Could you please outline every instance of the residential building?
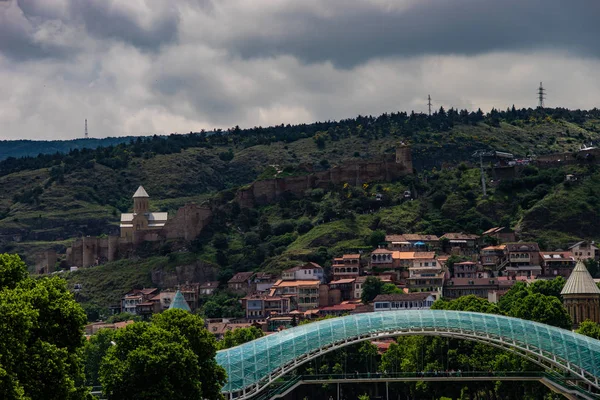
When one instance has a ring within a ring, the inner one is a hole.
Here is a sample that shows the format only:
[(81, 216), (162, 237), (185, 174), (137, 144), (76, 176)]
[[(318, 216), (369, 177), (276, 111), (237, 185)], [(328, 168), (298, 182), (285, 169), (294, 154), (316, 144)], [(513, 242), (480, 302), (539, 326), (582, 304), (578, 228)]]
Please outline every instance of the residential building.
[(388, 250), (399, 251), (425, 251), (434, 250), (439, 248), (439, 238), (435, 235), (411, 234), (404, 234), (400, 235), (394, 234), (396, 235), (387, 235), (385, 239)]
[(582, 259), (582, 260), (589, 259), (595, 259), (597, 260), (600, 255), (598, 248), (595, 244), (595, 242), (581, 241), (569, 247), (569, 249), (577, 260)]
[(563, 276), (564, 278), (568, 278), (575, 266), (576, 262), (574, 255), (568, 251), (557, 251), (553, 252), (540, 252), (540, 258), (542, 270), (542, 275), (546, 277), (550, 277)]
[(440, 239), (443, 251), (450, 254), (457, 254), (469, 256), (479, 253), (479, 245), (480, 237), (477, 235), (462, 233), (445, 233)]
[(232, 277), (228, 282), (228, 289), (238, 292), (249, 293), (253, 292), (255, 289), (252, 279), (256, 273), (253, 272), (239, 272)]
[(362, 293), (362, 289), (363, 285), (366, 280), (367, 276), (362, 276), (355, 278), (354, 287), (354, 299), (361, 299)]
[(505, 254), (506, 249), (506, 245), (502, 244), (502, 245), (484, 247), (480, 252), (480, 261), (483, 268), (492, 271), (498, 271), (503, 263), (506, 259)]
[(151, 298), (157, 295), (159, 291), (157, 288), (146, 288), (144, 289), (135, 289), (131, 291), (124, 296), (121, 301), (121, 311), (137, 315), (141, 315), (139, 306), (142, 304), (145, 304), (142, 307), (145, 313), (149, 305), (144, 303), (150, 303), (153, 308), (155, 304), (151, 302)]
[(415, 257), (413, 260), (413, 266), (409, 268), (409, 276), (407, 280), (407, 286), (411, 289), (416, 289), (441, 293), (444, 281), (445, 273), (440, 265), (435, 258), (435, 253), (431, 252), (425, 252), (421, 253), (415, 253)]
[(482, 266), (474, 262), (468, 261), (465, 262), (455, 263), (453, 267), (453, 272), (452, 277), (461, 278), (487, 278), (489, 275), (488, 271), (485, 271)]
[(378, 248), (371, 253), (369, 265), (372, 270), (385, 270), (393, 268), (393, 258), (392, 260), (393, 251), (386, 249), (382, 248)]
[(491, 292), (498, 296), (498, 293), (504, 294), (516, 281), (512, 280), (497, 278), (451, 278), (445, 282), (443, 290), (443, 296), (450, 299), (455, 299), (463, 296), (474, 295), (481, 298), (488, 299)]
[(334, 258), (331, 269), (332, 275), (332, 279), (336, 280), (348, 278), (355, 278), (359, 276), (361, 272), (360, 254), (345, 254), (339, 258)]
[(300, 280), (292, 281), (278, 280), (273, 286), (270, 291), (270, 296), (286, 296), (290, 298), (290, 303), (293, 310), (305, 311), (319, 307), (320, 303), (319, 294), (319, 290), (320, 282), (317, 280)]
[(254, 278), (254, 283), (256, 287), (256, 292), (261, 293), (267, 293), (271, 288), (276, 281), (274, 274), (263, 272), (257, 272)]
[(518, 243), (507, 243), (505, 252), (506, 260), (503, 273), (511, 277), (518, 276), (535, 277), (539, 276), (542, 272), (540, 260), (540, 250), (538, 244), (532, 242), (526, 243), (520, 242)]
[(291, 310), (290, 303), (290, 297), (282, 296), (273, 296), (256, 294), (247, 296), (241, 299), (242, 307), (244, 308), (247, 320), (263, 320), (272, 315), (288, 314)]
[[(340, 279), (335, 281), (331, 281), (328, 285), (328, 291), (327, 295), (328, 301), (328, 305), (333, 305), (338, 304), (342, 302), (354, 299), (354, 288), (355, 278), (347, 278), (345, 279)], [(326, 286), (322, 285), (324, 287)]]
[(415, 310), (429, 309), (436, 299), (431, 293), (423, 292), (418, 293), (379, 294), (381, 295), (376, 296), (373, 302), (373, 310), (377, 311)]
[(195, 312), (198, 307), (199, 283), (195, 283), (189, 284), (181, 285), (179, 289), (185, 301), (191, 310), (191, 312)]
[(159, 293), (149, 300), (157, 304), (157, 307), (160, 313), (161, 312), (168, 309), (174, 297), (176, 292), (171, 290), (166, 290)]
[(214, 291), (218, 289), (219, 283), (218, 281), (210, 281), (204, 283), (199, 286), (199, 295), (203, 295), (205, 296), (210, 295), (214, 293)]
[(324, 272), (323, 268), (319, 265), (313, 262), (309, 262), (304, 265), (291, 268), (282, 272), (282, 280), (317, 280), (323, 282), (324, 280)]
[(499, 243), (511, 242), (515, 242), (516, 240), (515, 232), (508, 228), (502, 227), (495, 227), (486, 231), (482, 234), (482, 238), (491, 237), (495, 239)]
[(251, 323), (245, 322), (228, 322), (224, 321), (222, 322), (209, 322), (207, 325), (207, 329), (216, 336), (216, 340), (222, 340), (224, 336), (227, 331), (232, 331), (239, 328), (247, 328), (252, 326), (256, 326)]
[(573, 327), (578, 328), (580, 323), (588, 319), (596, 323), (600, 323), (600, 290), (597, 286), (582, 260), (580, 258), (577, 263), (561, 292), (564, 305), (572, 319)]
[(332, 305), (331, 306), (321, 307), (318, 311), (318, 317), (330, 316), (334, 316), (338, 317), (340, 316), (347, 315), (355, 311), (359, 304), (355, 303), (344, 302), (344, 303)]

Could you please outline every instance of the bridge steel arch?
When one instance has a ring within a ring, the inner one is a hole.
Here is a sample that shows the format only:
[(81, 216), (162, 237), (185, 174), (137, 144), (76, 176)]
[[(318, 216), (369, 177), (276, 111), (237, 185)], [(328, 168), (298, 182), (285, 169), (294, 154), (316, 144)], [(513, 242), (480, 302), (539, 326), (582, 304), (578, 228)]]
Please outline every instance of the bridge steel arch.
[(228, 381), (221, 391), (230, 399), (248, 399), (260, 392), (276, 379), (288, 373), (304, 363), (335, 349), (367, 340), (404, 335), (421, 335), (442, 336), (481, 342), (516, 353), (540, 365), (577, 376), (591, 387), (600, 390), (600, 341), (562, 329), (540, 323), (498, 315), (448, 310), (415, 310), (411, 311), (389, 311), (360, 314), (319, 321), (289, 329), (228, 349), (217, 352), (216, 361), (227, 371)]

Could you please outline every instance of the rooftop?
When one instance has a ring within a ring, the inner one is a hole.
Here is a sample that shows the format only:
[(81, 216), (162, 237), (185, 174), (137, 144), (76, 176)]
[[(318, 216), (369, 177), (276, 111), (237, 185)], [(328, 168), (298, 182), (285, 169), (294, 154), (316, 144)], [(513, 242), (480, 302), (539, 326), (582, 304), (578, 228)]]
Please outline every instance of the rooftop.
[(539, 252), (540, 250), (538, 244), (534, 242), (523, 242), (521, 243), (510, 243), (506, 244), (506, 247), (509, 252), (526, 251), (532, 251)]
[(461, 233), (446, 233), (441, 237), (450, 240), (475, 240), (479, 239), (479, 235), (470, 234), (459, 232)]
[(133, 196), (133, 198), (148, 198), (150, 197), (143, 187), (143, 186), (140, 185), (136, 191)]
[(373, 302), (392, 301), (415, 301), (424, 300), (431, 296), (431, 293), (427, 292), (419, 292), (415, 293), (407, 293), (385, 294), (381, 294), (376, 296)]
[(600, 294), (600, 290), (589, 272), (583, 261), (579, 260), (576, 265), (561, 292), (561, 295), (580, 294)]
[(240, 272), (236, 274), (227, 282), (230, 283), (244, 283), (250, 280), (255, 273), (253, 272)]
[(191, 310), (189, 306), (185, 300), (180, 290), (178, 290), (175, 295), (169, 307), (169, 311), (171, 309), (181, 309), (190, 312)]

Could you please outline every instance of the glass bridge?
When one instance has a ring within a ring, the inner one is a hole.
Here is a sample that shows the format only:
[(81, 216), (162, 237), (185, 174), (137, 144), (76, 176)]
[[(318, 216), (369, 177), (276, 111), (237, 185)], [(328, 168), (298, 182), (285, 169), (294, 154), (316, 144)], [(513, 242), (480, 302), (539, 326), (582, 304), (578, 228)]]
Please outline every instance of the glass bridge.
[(518, 354), (542, 366), (561, 371), (586, 383), (590, 389), (600, 390), (600, 341), (559, 328), (530, 321), (497, 315), (457, 311), (433, 310), (390, 311), (359, 314), (315, 322), (278, 332), (233, 348), (217, 352), (217, 362), (227, 371), (228, 381), (222, 390), (228, 399), (249, 399), (260, 392), (275, 380), (295, 369), (299, 365), (337, 348), (367, 340), (404, 335), (434, 335), (483, 342)]

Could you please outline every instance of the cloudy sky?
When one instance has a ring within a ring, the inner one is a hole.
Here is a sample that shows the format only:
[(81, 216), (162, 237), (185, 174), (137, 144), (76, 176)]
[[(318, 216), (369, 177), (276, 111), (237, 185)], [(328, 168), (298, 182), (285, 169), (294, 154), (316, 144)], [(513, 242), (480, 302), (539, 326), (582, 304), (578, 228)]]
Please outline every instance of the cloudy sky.
[(90, 136), (97, 137), (195, 131), (239, 125), (245, 127), (334, 119), (401, 110), (426, 111), (426, 97), (430, 93), (435, 106), (481, 109), (536, 106), (536, 88), (542, 80), (548, 92), (547, 105), (574, 108), (600, 107), (600, 0), (313, 0), (0, 0), (0, 139), (61, 139), (83, 137), (84, 118), (88, 119)]

